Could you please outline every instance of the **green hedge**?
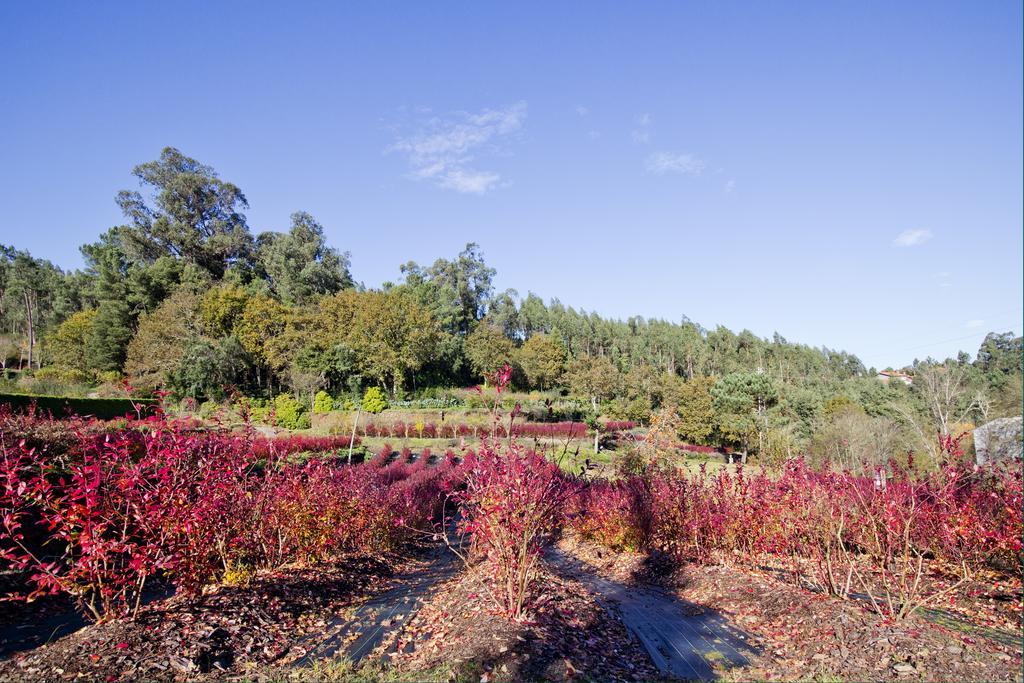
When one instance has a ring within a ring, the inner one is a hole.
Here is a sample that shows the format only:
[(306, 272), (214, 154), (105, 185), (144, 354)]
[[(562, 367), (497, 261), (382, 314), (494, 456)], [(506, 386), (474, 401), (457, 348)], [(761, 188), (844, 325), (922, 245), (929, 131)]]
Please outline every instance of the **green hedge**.
[(26, 410), (34, 401), (39, 410), (52, 413), (55, 418), (63, 417), (70, 413), (81, 416), (93, 416), (99, 419), (112, 419), (124, 416), (127, 413), (135, 414), (137, 404), (147, 412), (159, 405), (157, 399), (97, 398), (64, 397), (0, 393), (0, 404), (10, 404), (14, 410)]

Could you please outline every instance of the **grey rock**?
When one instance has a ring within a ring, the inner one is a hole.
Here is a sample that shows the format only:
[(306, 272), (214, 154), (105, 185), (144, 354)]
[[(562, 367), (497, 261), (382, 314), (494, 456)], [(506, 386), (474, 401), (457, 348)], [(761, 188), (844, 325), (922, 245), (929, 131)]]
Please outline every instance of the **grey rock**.
[(982, 465), (990, 463), (997, 463), (1008, 462), (1022, 457), (1022, 416), (998, 419), (976, 428), (973, 433), (977, 464)]

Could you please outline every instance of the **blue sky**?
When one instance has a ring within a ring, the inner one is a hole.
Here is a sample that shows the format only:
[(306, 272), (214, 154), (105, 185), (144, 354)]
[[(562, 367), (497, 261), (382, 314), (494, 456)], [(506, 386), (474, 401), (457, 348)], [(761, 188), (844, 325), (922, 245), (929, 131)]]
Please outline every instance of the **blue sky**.
[(1022, 15), (1020, 2), (987, 2), (869, 3), (457, 3), (3, 3), (0, 12), (0, 238), (71, 269), (82, 265), (77, 247), (121, 220), (113, 198), (119, 189), (136, 187), (129, 170), (170, 144), (212, 166), (245, 191), (252, 230), (286, 229), (290, 212), (306, 209), (323, 223), (333, 245), (352, 252), (354, 276), (372, 287), (398, 278), (398, 264), (455, 255), (467, 241), (477, 241), (498, 273), (497, 284), (612, 316), (680, 318), (851, 351), (878, 368), (976, 348), (988, 329), (1022, 331)]

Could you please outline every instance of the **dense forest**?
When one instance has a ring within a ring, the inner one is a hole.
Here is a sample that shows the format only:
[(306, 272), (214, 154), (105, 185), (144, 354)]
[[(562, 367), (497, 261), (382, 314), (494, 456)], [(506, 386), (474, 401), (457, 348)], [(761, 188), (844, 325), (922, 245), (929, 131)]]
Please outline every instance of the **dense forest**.
[(575, 399), (581, 412), (666, 425), (688, 443), (732, 444), (770, 459), (807, 451), (829, 460), (858, 463), (906, 451), (933, 452), (936, 432), (945, 436), (996, 417), (1020, 414), (1022, 341), (1011, 334), (989, 333), (975, 357), (917, 361), (905, 370), (914, 382), (883, 382), (853, 354), (718, 328), (710, 331), (685, 318), (678, 322), (640, 318), (616, 320), (512, 290), (495, 291), (494, 275), (477, 244), (427, 266), (411, 262), (400, 266), (401, 280), (372, 290), (352, 280), (349, 255), (326, 244), (324, 229), (308, 212), (295, 212), (286, 230), (255, 233), (246, 220), (247, 199), (240, 188), (220, 178), (213, 169), (169, 147), (155, 160), (132, 170), (141, 188), (116, 195), (125, 221), (80, 248), (87, 267), (71, 272), (12, 247), (0, 247), (0, 356), (9, 390), (49, 394), (84, 386), (94, 393), (123, 391), (125, 381), (138, 396), (166, 390), (172, 399), (226, 401), (237, 395), (270, 398), (286, 392), (309, 402), (319, 392), (341, 401), (376, 385), (394, 401), (439, 398), (449, 388), (476, 384), (488, 373), (509, 362), (517, 388)]

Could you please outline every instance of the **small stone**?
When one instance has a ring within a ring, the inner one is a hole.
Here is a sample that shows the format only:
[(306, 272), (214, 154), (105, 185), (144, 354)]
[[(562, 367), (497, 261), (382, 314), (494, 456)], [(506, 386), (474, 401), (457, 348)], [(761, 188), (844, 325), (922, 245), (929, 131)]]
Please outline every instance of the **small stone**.
[(917, 671), (913, 665), (907, 664), (898, 664), (893, 667), (897, 673), (905, 674), (916, 673)]

